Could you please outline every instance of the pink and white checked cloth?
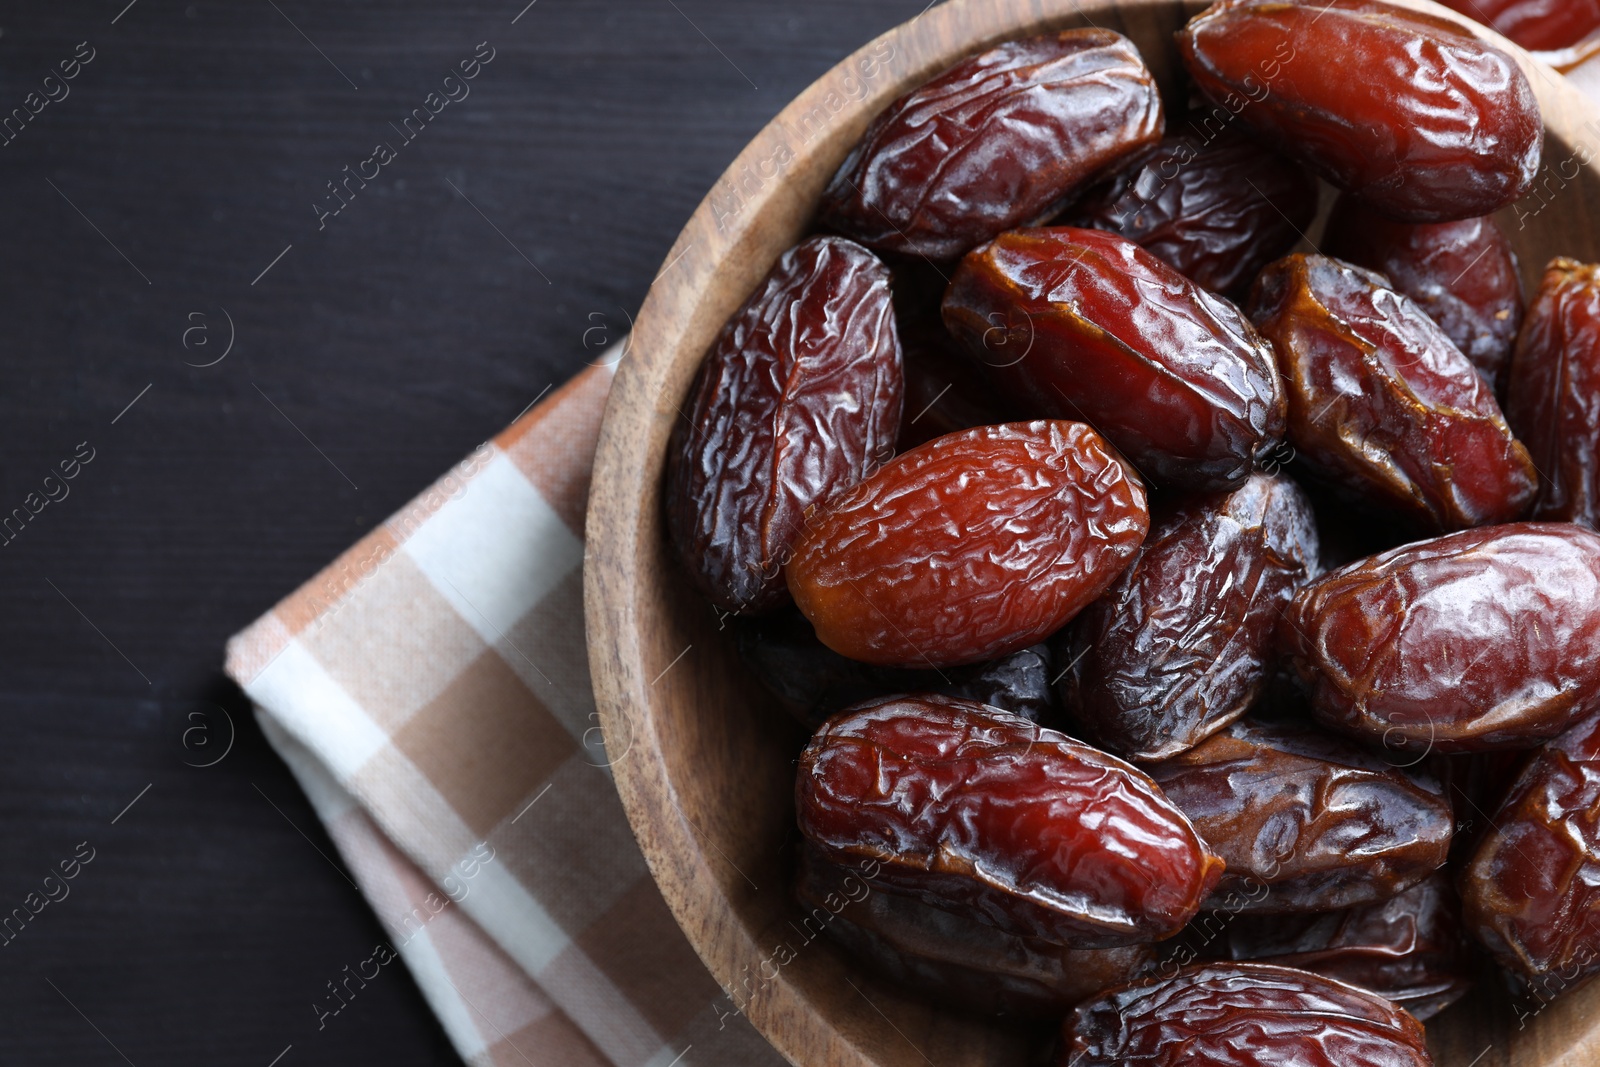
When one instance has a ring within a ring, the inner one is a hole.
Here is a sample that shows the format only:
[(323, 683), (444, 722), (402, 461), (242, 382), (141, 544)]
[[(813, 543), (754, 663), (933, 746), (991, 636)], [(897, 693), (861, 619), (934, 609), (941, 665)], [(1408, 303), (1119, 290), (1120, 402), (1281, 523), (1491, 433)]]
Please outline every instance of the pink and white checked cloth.
[(590, 368), (480, 449), (228, 644), (227, 671), (254, 701), (263, 731), (293, 771), (459, 1053), (473, 1067), (652, 1067), (782, 1064), (782, 1059), (727, 1004), (660, 898), (626, 821), (600, 742), (584, 643), (581, 567), (589, 475), (611, 368)]

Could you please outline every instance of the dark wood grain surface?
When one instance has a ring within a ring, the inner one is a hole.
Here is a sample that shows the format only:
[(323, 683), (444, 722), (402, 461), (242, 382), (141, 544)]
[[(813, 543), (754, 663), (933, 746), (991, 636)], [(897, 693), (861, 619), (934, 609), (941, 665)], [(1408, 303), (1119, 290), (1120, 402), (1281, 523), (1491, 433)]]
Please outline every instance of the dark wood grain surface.
[[(725, 0), (366, 4), (257, 0), (228, 4), (111, 0), (93, 3), (0, 3), (0, 118), (22, 109), (1, 134), (0, 517), (22, 508), (0, 541), (0, 916), (20, 906), (85, 841), (95, 858), (0, 951), (0, 1064), (226, 1065), (317, 1064), (458, 1062), (405, 971), (389, 970), (320, 1031), (312, 1005), (343, 966), (365, 959), (382, 934), (295, 786), (220, 673), (222, 643), (620, 333), (697, 201), (740, 148), (790, 97), (864, 40), (921, 11), (923, 0), (736, 3)], [(408, 143), (394, 128), (486, 41), (494, 56), (469, 86)], [(399, 147), (375, 180), (350, 183), (338, 215), (327, 185), (365, 168), (380, 140)]]

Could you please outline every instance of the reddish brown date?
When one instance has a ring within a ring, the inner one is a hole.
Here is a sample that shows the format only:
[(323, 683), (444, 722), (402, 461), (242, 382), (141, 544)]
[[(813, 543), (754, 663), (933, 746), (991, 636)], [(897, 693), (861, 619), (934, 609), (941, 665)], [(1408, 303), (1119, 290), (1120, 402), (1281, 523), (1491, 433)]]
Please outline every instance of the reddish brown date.
[(1517, 345), (1507, 405), (1507, 417), (1528, 448), (1543, 477), (1532, 513), (1535, 518), (1575, 522), (1600, 528), (1600, 267), (1558, 258), (1549, 264)]
[(1452, 809), (1439, 784), (1396, 769), (1378, 756), (1344, 740), (1305, 729), (1246, 720), (1237, 722), (1186, 754), (1148, 768), (1168, 798), (1187, 815), (1211, 848), (1222, 856), (1228, 868), (1207, 907), (1223, 907), (1225, 898), (1241, 903), (1237, 910), (1270, 913), (1336, 910), (1386, 899), (1420, 882), (1446, 862), (1453, 826)]
[(993, 661), (955, 668), (913, 670), (875, 666), (844, 657), (821, 644), (809, 623), (798, 612), (784, 611), (766, 617), (734, 623), (741, 658), (788, 712), (813, 731), (839, 710), (872, 699), (913, 692), (931, 692), (972, 700), (1048, 725), (1057, 715), (1052, 680), (1056, 675), (1048, 647), (1041, 643)]
[(1202, 490), (1237, 486), (1283, 434), (1284, 399), (1270, 348), (1234, 305), (1196, 285), (1135, 243), (1111, 233), (1069, 226), (1007, 232), (963, 259), (944, 299), (944, 320), (953, 335), (988, 368), (1004, 394), (1031, 414), (1083, 419), (1096, 426), (1147, 478)]
[(1225, 949), (1235, 961), (1257, 961), (1306, 970), (1374, 992), (1408, 1010), (1417, 1020), (1428, 1020), (1465, 994), (1471, 986), (1471, 964), (1462, 935), (1458, 899), (1449, 879), (1440, 872), (1389, 900), (1337, 912), (1307, 915), (1240, 916), (1227, 927)]
[(1060, 661), (1072, 665), (1062, 679), (1062, 701), (1085, 738), (1126, 758), (1142, 761), (1165, 759), (1191, 748), (1246, 713), (1261, 693), (1278, 620), (1297, 588), (1317, 572), (1318, 537), (1309, 499), (1287, 478), (1257, 474), (1236, 491), (1183, 506), (1153, 529), (1134, 564), (1061, 635)]
[(937, 437), (978, 426), (996, 424), (1006, 421), (1001, 415), (1002, 405), (980, 368), (973, 365), (936, 319), (901, 328), (905, 373), (905, 402), (897, 449), (902, 453)]
[(1158, 940), (1182, 930), (1222, 872), (1222, 864), (1148, 777), (1131, 766), (1057, 732), (972, 702), (925, 695), (876, 702), (839, 714), (814, 735), (801, 757), (796, 790), (800, 832), (831, 861), (853, 866), (875, 862), (874, 885), (1015, 933), (1081, 948), (1106, 947)]
[(1164, 124), (1157, 86), (1134, 46), (1116, 32), (1082, 29), (1006, 43), (965, 61), (894, 102), (876, 117), (824, 192), (819, 222), (881, 250), (950, 260), (1003, 231), (1047, 219), (1066, 198), (1160, 138)]
[(1067, 1009), (1104, 989), (1122, 984), (1149, 970), (1156, 961), (1156, 947), (1144, 944), (1102, 949), (1078, 949), (1011, 934), (899, 894), (872, 890), (859, 870), (828, 863), (807, 847), (803, 852), (795, 891), (803, 913), (799, 926), (809, 938), (824, 930), (860, 961), (883, 976), (957, 1010), (975, 1014), (1058, 1020)]
[(1031, 422), (982, 427), (943, 437), (899, 457), (813, 516), (786, 569), (789, 590), (825, 645), (848, 657), (877, 665), (938, 668), (988, 660), (1025, 648), (1052, 634), (1104, 590), (1130, 561), (1149, 529), (1143, 485), (1093, 430), (1079, 422)]
[(1439, 0), (1445, 6), (1490, 26), (1519, 45), (1532, 51), (1555, 52), (1573, 48), (1600, 29), (1600, 0)]
[(1258, 281), (1251, 301), (1251, 316), (1276, 349), (1288, 396), (1289, 441), (1308, 467), (1356, 502), (1384, 502), (1440, 530), (1514, 520), (1526, 510), (1536, 491), (1536, 472), (1525, 448), (1513, 437), (1489, 385), (1439, 327), (1410, 299), (1390, 288), (1383, 276), (1322, 256), (1292, 255), (1270, 266)]
[(1421, 1025), (1408, 1013), (1373, 993), (1304, 971), (1257, 963), (1217, 963), (1189, 968), (1170, 978), (1143, 978), (1078, 1006), (1065, 1022), (1057, 1067), (1191, 1067), (1200, 1063), (1242, 1067), (1432, 1067)]
[(1600, 688), (1600, 535), (1571, 524), (1519, 523), (1459, 533), (1412, 544), (1345, 566), (1314, 581), (1297, 595), (1279, 631), (1295, 669), (1309, 689), (1314, 713), (1324, 724), (1400, 751), (1453, 753), (1531, 747), (1562, 732), (1594, 707)]
[(1542, 748), (1517, 781), (1460, 880), (1466, 927), (1504, 967), (1529, 982), (1542, 997), (1553, 996), (1600, 972), (1600, 830), (1595, 817), (1600, 808), (1600, 717), (1591, 717)]
[(677, 422), (669, 448), (665, 494), (668, 531), (679, 558), (702, 591), (721, 609), (757, 614), (785, 602), (782, 559), (802, 529), (805, 509), (853, 483), (892, 453), (902, 408), (902, 362), (890, 298), (888, 270), (867, 250), (841, 238), (812, 238), (785, 254), (750, 299), (726, 324), (702, 366), (691, 391), (686, 418)]
[(1164, 139), (1158, 151), (1136, 168), (1120, 174), (1070, 210), (1063, 222), (1114, 232), (1137, 243), (1201, 286), (1227, 296), (1242, 296), (1263, 267), (1290, 250), (1313, 221), (1318, 203), (1317, 183), (1307, 172), (1234, 130), (1215, 134), (1186, 131)]
[(1543, 129), (1537, 101), (1525, 75), (1510, 56), (1484, 43), (1456, 23), (1375, 0), (1319, 0), (1314, 4), (1285, 3), (1280, 0), (1244, 0), (1217, 4), (1190, 22), (1177, 38), (1181, 57), (1198, 88), (1217, 104), (1331, 182), (1396, 218), (1424, 222), (1484, 216), (1517, 200), (1530, 189), (1540, 165)]
[(1327, 254), (1385, 275), (1395, 290), (1408, 296), (1429, 316), (1493, 386), (1502, 387), (1523, 315), (1523, 298), (1517, 260), (1506, 237), (1491, 217), (1427, 224), (1400, 223), (1349, 197), (1341, 197), (1328, 221), (1322, 247)]

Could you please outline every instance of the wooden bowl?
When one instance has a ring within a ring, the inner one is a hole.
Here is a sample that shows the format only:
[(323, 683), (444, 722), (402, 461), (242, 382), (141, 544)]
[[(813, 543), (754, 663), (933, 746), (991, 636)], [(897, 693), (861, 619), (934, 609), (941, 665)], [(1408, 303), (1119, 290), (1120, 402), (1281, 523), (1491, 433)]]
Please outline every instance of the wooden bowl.
[[(1171, 100), (1182, 84), (1172, 34), (1205, 4), (1155, 0), (950, 0), (864, 46), (793, 100), (741, 153), (689, 220), (646, 298), (606, 408), (589, 503), (585, 581), (588, 647), (596, 698), (619, 792), (651, 870), (679, 923), (725, 992), (718, 1011), (744, 1014), (777, 1049), (797, 1065), (1022, 1065), (1041, 1032), (960, 1017), (876, 981), (803, 923), (787, 889), (793, 857), (793, 760), (805, 740), (741, 666), (717, 612), (693, 591), (666, 547), (660, 493), (665, 450), (694, 373), (720, 327), (780, 255), (807, 232), (821, 190), (872, 117), (889, 102), (960, 58), (1009, 38), (1090, 24), (1118, 30), (1136, 42)], [(1531, 286), (1552, 255), (1600, 260), (1595, 214), (1600, 198), (1600, 145), (1600, 116), (1577, 91), (1504, 40), (1480, 28), (1481, 34), (1525, 63), (1549, 129), (1539, 190), (1503, 217)], [(1520, 1019), (1486, 977), (1478, 993), (1428, 1026), (1440, 1064), (1461, 1067), (1600, 1064), (1600, 982)], [(1445, 9), (1419, 1), (1413, 5), (1450, 18)]]

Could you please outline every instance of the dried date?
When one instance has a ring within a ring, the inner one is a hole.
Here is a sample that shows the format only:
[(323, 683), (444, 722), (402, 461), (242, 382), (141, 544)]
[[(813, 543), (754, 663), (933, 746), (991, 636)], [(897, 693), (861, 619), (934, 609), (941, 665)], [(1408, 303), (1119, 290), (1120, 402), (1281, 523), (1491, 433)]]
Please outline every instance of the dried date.
[(1539, 751), (1513, 787), (1460, 880), (1465, 925), (1502, 966), (1533, 985), (1541, 996), (1554, 996), (1600, 972), (1600, 830), (1594, 813), (1600, 809), (1600, 718), (1588, 718)]
[(1164, 139), (1157, 151), (1132, 170), (1123, 172), (1072, 208), (1062, 220), (1069, 225), (1107, 230), (1134, 241), (1202, 287), (1230, 297), (1242, 296), (1263, 267), (1290, 250), (1314, 221), (1318, 200), (1317, 183), (1307, 172), (1235, 130), (1213, 135), (1187, 131)]
[(1314, 715), (1328, 726), (1400, 751), (1453, 753), (1531, 747), (1560, 733), (1593, 708), (1600, 689), (1600, 535), (1571, 524), (1520, 523), (1462, 532), (1398, 548), (1330, 572), (1303, 588), (1288, 610), (1279, 632), (1296, 672), (1309, 688)]
[(986, 426), (942, 437), (902, 455), (813, 515), (786, 568), (788, 588), (825, 645), (846, 656), (878, 665), (939, 668), (989, 660), (1023, 649), (1054, 633), (1114, 580), (1135, 554), (1149, 527), (1144, 488), (1096, 432), (1081, 423), (1047, 421)]
[(665, 495), (668, 533), (679, 558), (702, 592), (720, 608), (749, 614), (769, 610), (786, 600), (781, 566), (810, 506), (855, 482), (892, 453), (902, 412), (902, 365), (886, 269), (868, 250), (840, 238), (811, 238), (784, 255), (757, 290), (724, 327), (697, 374), (685, 419), (677, 423), (669, 446)]
[(823, 194), (820, 222), (879, 250), (951, 260), (1002, 231), (1048, 218), (1069, 196), (1160, 138), (1164, 123), (1157, 86), (1134, 46), (1123, 36), (1100, 29), (1080, 29), (1006, 43), (964, 61), (893, 103), (876, 117)]
[(1471, 963), (1463, 940), (1457, 895), (1447, 876), (1439, 872), (1389, 900), (1331, 913), (1303, 915), (1241, 915), (1228, 926), (1224, 946), (1233, 960), (1264, 962), (1306, 970), (1371, 991), (1408, 1010), (1418, 1021), (1430, 1018), (1463, 996), (1471, 986)]
[(1447, 7), (1490, 26), (1517, 44), (1532, 51), (1558, 52), (1574, 48), (1600, 29), (1600, 0), (1439, 0)]
[(1507, 417), (1528, 448), (1543, 477), (1533, 509), (1533, 518), (1576, 522), (1593, 528), (1600, 527), (1600, 404), (1595, 401), (1600, 395), (1600, 267), (1557, 258), (1547, 266), (1542, 284), (1517, 343), (1507, 404)]
[(1228, 867), (1206, 907), (1237, 903), (1239, 911), (1274, 913), (1336, 910), (1387, 899), (1422, 881), (1446, 862), (1453, 826), (1453, 813), (1439, 783), (1393, 768), (1380, 757), (1342, 739), (1309, 730), (1245, 720), (1234, 724), (1185, 754), (1147, 768), (1150, 775)]
[(1328, 255), (1383, 274), (1395, 290), (1409, 297), (1433, 320), (1491, 384), (1502, 390), (1513, 347), (1523, 318), (1523, 298), (1517, 260), (1505, 235), (1491, 217), (1428, 224), (1404, 223), (1393, 220), (1352, 198), (1340, 197), (1328, 221), (1322, 247)]
[(1250, 315), (1275, 347), (1288, 394), (1289, 439), (1305, 465), (1353, 500), (1383, 502), (1443, 531), (1511, 520), (1524, 512), (1536, 492), (1536, 472), (1525, 448), (1513, 437), (1490, 387), (1437, 325), (1409, 298), (1393, 290), (1380, 275), (1322, 256), (1296, 254), (1276, 262), (1263, 273), (1252, 296)]
[(1111, 947), (1160, 939), (1182, 930), (1223, 869), (1187, 820), (1139, 770), (1064, 735), (969, 701), (921, 694), (868, 704), (836, 715), (813, 737), (800, 758), (796, 803), (800, 832), (831, 861), (853, 866), (873, 862), (873, 887), (901, 893), (1013, 933), (1079, 948)]
[(1102, 990), (1128, 981), (1152, 968), (1156, 958), (1155, 946), (1143, 944), (1101, 949), (1079, 949), (1012, 934), (900, 894), (872, 890), (857, 870), (826, 862), (809, 846), (803, 850), (795, 892), (804, 913), (799, 926), (814, 937), (813, 928), (823, 929), (855, 957), (890, 980), (913, 989), (949, 1007), (970, 1013), (1056, 1020), (1074, 1004)]
[(958, 267), (944, 301), (944, 323), (974, 357), (984, 362), (1005, 396), (1033, 414), (1083, 419), (1096, 426), (1146, 477), (1198, 490), (1229, 488), (1242, 482), (1283, 433), (1284, 398), (1270, 347), (1233, 304), (1203, 289), (1133, 242), (1108, 232), (1067, 226), (1008, 232), (969, 254)]
[(1319, 544), (1311, 505), (1305, 494), (1286, 477), (1257, 474), (1235, 492), (1186, 504), (1153, 528), (1134, 564), (1061, 635), (1060, 661), (1072, 665), (1062, 678), (1062, 701), (1086, 739), (1126, 758), (1142, 761), (1166, 759), (1192, 747), (1249, 711), (1263, 688), (1279, 615), (1298, 587), (1318, 571)]
[(1543, 128), (1537, 100), (1525, 75), (1513, 59), (1452, 21), (1375, 0), (1320, 0), (1315, 4), (1284, 3), (1279, 0), (1241, 0), (1217, 4), (1191, 21), (1178, 37), (1180, 56), (1198, 88), (1214, 102), (1329, 181), (1397, 219), (1426, 222), (1483, 216), (1515, 202), (1531, 188), (1540, 164)]
[(993, 661), (940, 671), (880, 667), (843, 657), (819, 642), (811, 625), (798, 612), (786, 611), (734, 624), (740, 656), (787, 711), (813, 732), (840, 709), (872, 699), (911, 692), (931, 692), (973, 700), (1047, 725), (1056, 715), (1050, 650), (1042, 643)]
[(1304, 971), (1258, 963), (1216, 963), (1188, 968), (1171, 977), (1143, 978), (1078, 1006), (1066, 1019), (1057, 1067), (1189, 1067), (1195, 1063), (1256, 1067), (1432, 1067), (1421, 1025), (1408, 1013), (1373, 993)]

